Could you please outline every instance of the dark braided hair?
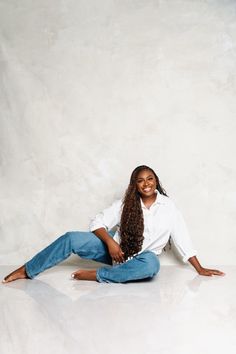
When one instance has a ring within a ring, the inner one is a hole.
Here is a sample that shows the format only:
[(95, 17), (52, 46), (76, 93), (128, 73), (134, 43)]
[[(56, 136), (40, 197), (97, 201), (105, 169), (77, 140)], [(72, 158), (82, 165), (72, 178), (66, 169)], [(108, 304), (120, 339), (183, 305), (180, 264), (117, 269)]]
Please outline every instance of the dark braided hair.
[(144, 230), (144, 221), (142, 208), (140, 200), (140, 194), (137, 189), (137, 178), (139, 173), (144, 170), (148, 170), (152, 172), (155, 177), (156, 181), (156, 189), (163, 195), (167, 196), (166, 191), (162, 187), (158, 177), (154, 171), (149, 167), (145, 165), (142, 165), (135, 168), (131, 175), (129, 185), (125, 193), (123, 200), (123, 208), (121, 216), (120, 227), (120, 236), (121, 240), (120, 245), (121, 248), (124, 253), (125, 260), (139, 252), (142, 248), (144, 238), (143, 234)]

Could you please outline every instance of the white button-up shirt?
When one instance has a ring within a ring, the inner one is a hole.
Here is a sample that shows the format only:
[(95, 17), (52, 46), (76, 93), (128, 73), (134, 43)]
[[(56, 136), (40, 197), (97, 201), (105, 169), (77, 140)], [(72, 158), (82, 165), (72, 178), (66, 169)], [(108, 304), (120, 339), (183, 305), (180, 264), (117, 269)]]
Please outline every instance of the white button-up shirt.
[[(184, 219), (172, 200), (168, 197), (163, 195), (158, 192), (155, 202), (148, 209), (144, 204), (141, 198), (140, 199), (143, 212), (144, 222), (144, 238), (142, 248), (139, 254), (145, 250), (149, 250), (158, 255), (160, 254), (171, 236), (176, 247), (181, 256), (184, 263), (186, 263), (189, 258), (196, 255), (196, 251), (193, 247)], [(108, 231), (116, 226), (118, 227), (114, 236), (114, 240), (118, 243), (120, 243), (120, 238), (119, 229), (122, 210), (122, 198), (113, 202), (111, 206), (105, 209), (91, 220), (89, 228), (91, 232), (102, 227)]]

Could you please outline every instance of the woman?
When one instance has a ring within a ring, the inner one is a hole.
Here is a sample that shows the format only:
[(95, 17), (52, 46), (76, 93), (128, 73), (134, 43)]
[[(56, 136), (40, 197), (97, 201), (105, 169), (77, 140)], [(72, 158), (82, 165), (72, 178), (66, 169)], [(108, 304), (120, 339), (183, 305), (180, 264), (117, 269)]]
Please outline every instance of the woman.
[[(203, 268), (197, 258), (187, 231), (186, 226), (181, 214), (160, 184), (158, 176), (150, 167), (143, 165), (136, 168), (131, 175), (130, 182), (123, 199), (115, 201), (112, 205), (94, 218), (90, 224), (90, 232), (75, 231), (66, 233), (36, 255), (24, 265), (4, 278), (4, 283), (23, 278), (33, 278), (38, 274), (64, 260), (74, 253), (83, 258), (95, 260), (110, 265), (94, 270), (78, 270), (72, 274), (72, 278), (80, 280), (91, 280), (101, 282), (110, 282), (121, 283), (154, 277), (159, 271), (160, 267), (158, 256), (162, 251), (171, 236), (176, 247), (185, 263), (189, 261), (200, 275), (210, 276), (215, 275), (224, 275), (224, 273), (218, 270)], [(119, 226), (115, 234), (111, 229), (115, 226)]]

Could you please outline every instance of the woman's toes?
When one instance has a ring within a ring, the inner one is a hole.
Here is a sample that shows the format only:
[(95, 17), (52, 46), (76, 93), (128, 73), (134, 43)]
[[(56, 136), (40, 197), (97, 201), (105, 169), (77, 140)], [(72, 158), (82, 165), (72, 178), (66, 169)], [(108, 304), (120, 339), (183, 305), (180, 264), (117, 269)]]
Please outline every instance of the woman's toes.
[(12, 281), (18, 278), (14, 278), (14, 276), (10, 275), (9, 275), (7, 276), (3, 279), (2, 283), (7, 283)]
[(6, 276), (2, 281), (2, 283), (7, 283), (11, 281), (12, 281), (12, 280), (10, 275)]
[(26, 275), (25, 267), (23, 266), (19, 268), (8, 275), (3, 279), (2, 283), (6, 283), (19, 279), (23, 279), (28, 278), (27, 273)]
[(79, 272), (75, 272), (71, 274), (71, 277), (74, 279), (79, 279)]

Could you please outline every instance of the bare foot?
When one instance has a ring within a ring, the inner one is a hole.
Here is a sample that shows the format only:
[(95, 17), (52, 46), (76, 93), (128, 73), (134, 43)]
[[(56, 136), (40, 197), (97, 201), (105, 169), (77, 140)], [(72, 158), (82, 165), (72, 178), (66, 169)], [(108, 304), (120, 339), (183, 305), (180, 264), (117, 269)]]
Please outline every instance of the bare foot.
[(1, 282), (3, 283), (7, 283), (18, 279), (22, 279), (29, 278), (26, 273), (25, 266), (21, 266), (21, 267), (11, 273), (5, 277), (3, 281)]
[(81, 270), (77, 271), (73, 273), (72, 273), (71, 277), (74, 279), (79, 280), (92, 280), (96, 281), (96, 270)]

